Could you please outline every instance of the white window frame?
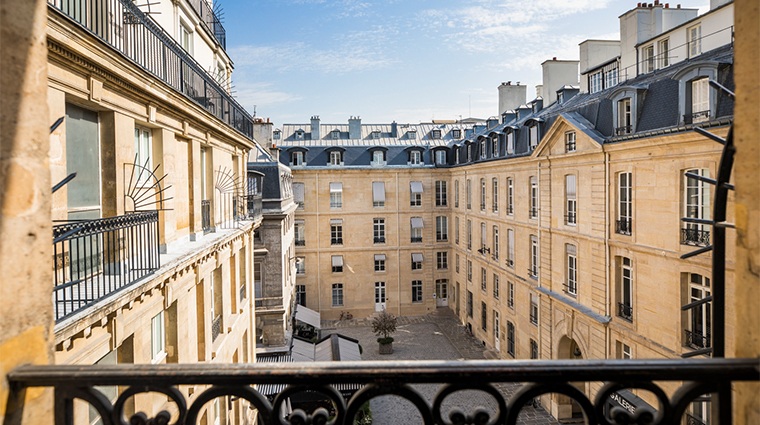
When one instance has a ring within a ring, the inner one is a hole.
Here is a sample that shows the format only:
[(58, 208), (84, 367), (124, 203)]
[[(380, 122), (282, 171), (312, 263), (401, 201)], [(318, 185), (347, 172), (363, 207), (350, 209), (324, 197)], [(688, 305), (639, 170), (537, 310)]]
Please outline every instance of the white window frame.
[(487, 146), (486, 141), (484, 138), (482, 141), (481, 139), (480, 148), (481, 152), (480, 153), (480, 159), (486, 159), (487, 155)]
[(423, 285), (421, 280), (413, 280), (412, 283), (412, 302), (414, 303), (418, 303), (423, 302)]
[(436, 216), (436, 242), (444, 242), (448, 240), (448, 227), (447, 216)]
[(376, 254), (374, 257), (374, 271), (377, 272), (385, 272), (386, 270), (386, 258), (384, 254)]
[(578, 292), (578, 282), (577, 277), (578, 273), (577, 256), (577, 247), (574, 245), (566, 244), (566, 292), (573, 296), (577, 296)]
[(688, 58), (692, 58), (701, 54), (702, 53), (701, 38), (701, 23), (696, 25), (692, 26), (687, 29), (688, 49)]
[(514, 183), (513, 178), (509, 177), (507, 180), (507, 215), (514, 215)]
[(481, 267), (481, 290), (484, 292), (488, 291), (487, 290), (487, 271), (485, 267)]
[[(710, 187), (708, 183), (686, 176), (684, 172), (685, 183), (684, 181), (684, 217), (703, 219), (710, 219), (711, 200)], [(693, 229), (699, 231), (709, 231), (710, 226), (696, 223), (684, 223), (684, 229)], [(686, 172), (709, 178), (709, 170), (705, 168), (700, 168), (696, 169), (689, 169)]]
[(575, 152), (577, 148), (576, 141), (576, 132), (574, 131), (569, 131), (565, 133), (565, 152), (568, 153)]
[(486, 208), (486, 182), (485, 178), (481, 178), (481, 182), (480, 201), (480, 208), (482, 212), (484, 212)]
[(332, 285), (332, 307), (342, 307), (344, 304), (343, 283), (336, 283)]
[(565, 176), (565, 198), (566, 196), (565, 224), (571, 226), (576, 226), (577, 222), (577, 188), (578, 188), (576, 175), (570, 174)]
[(507, 229), (508, 249), (508, 254), (506, 265), (511, 268), (514, 268), (515, 251), (514, 242), (514, 229)]
[(436, 206), (447, 206), (447, 181), (435, 181), (435, 200)]
[(644, 74), (652, 72), (655, 70), (655, 63), (654, 44), (649, 45), (642, 48), (642, 65)]
[(668, 67), (670, 64), (670, 60), (669, 56), (670, 52), (670, 42), (669, 38), (665, 38), (658, 42), (659, 58), (659, 67), (662, 68)]
[(471, 179), (466, 180), (466, 193), (467, 209), (470, 210), (471, 208), (471, 197), (472, 193), (471, 188)]
[(539, 262), (539, 254), (538, 237), (534, 235), (530, 235), (530, 267), (529, 271), (530, 273), (530, 277), (536, 279), (538, 278)]
[(410, 153), (410, 165), (421, 165), (421, 152), (418, 150), (412, 150)]
[(530, 204), (529, 219), (537, 219), (539, 214), (538, 211), (539, 207), (538, 203), (539, 201), (538, 184), (537, 177), (531, 176), (529, 179), (530, 188), (529, 186), (530, 194)]
[(508, 280), (507, 285), (507, 304), (508, 308), (514, 310), (514, 282)]
[(500, 287), (499, 278), (498, 274), (494, 273), (493, 276), (493, 295), (494, 299), (499, 300), (500, 296)]
[(498, 178), (492, 178), (492, 212), (497, 213), (498, 213), (498, 189), (499, 191), (498, 182)]
[(467, 239), (468, 237), (467, 248), (469, 250), (471, 250), (472, 246), (472, 222), (471, 220), (467, 220)]
[(343, 165), (342, 156), (342, 152), (338, 151), (331, 151), (330, 154), (330, 166), (341, 166)]
[(291, 161), (291, 165), (292, 167), (303, 166), (304, 164), (304, 156), (302, 151), (294, 151), (293, 153), (292, 151)]
[(500, 246), (499, 233), (499, 227), (495, 224), (492, 231), (493, 235), (493, 250), (492, 254), (494, 260), (498, 261), (499, 257)]
[(381, 150), (374, 150), (373, 152), (373, 156), (371, 165), (376, 166), (381, 166), (386, 164), (385, 159), (385, 153)]
[(497, 158), (499, 154), (499, 140), (498, 135), (492, 138), (491, 148), (492, 158)]
[(301, 275), (305, 274), (305, 257), (301, 256), (300, 257), (296, 257), (296, 261), (295, 263), (296, 269), (296, 273), (297, 275)]
[(165, 319), (165, 312), (163, 310), (151, 319), (151, 362), (154, 364), (162, 361), (167, 355), (165, 347), (166, 340)]
[(448, 252), (444, 251), (437, 252), (436, 257), (436, 261), (437, 259), (436, 265), (438, 270), (447, 270), (448, 268)]
[[(628, 235), (632, 233), (632, 172), (628, 172), (624, 171), (619, 173), (617, 178), (618, 186), (618, 220), (627, 222)], [(625, 234), (624, 232), (618, 232)]]
[(385, 182), (372, 182), (373, 196), (373, 207), (381, 208), (385, 206)]
[(374, 243), (385, 243), (385, 218), (373, 218), (373, 239)]
[(514, 131), (511, 131), (507, 133), (507, 154), (514, 154)]
[(459, 180), (455, 180), (455, 208), (459, 208)]
[(447, 163), (447, 155), (446, 151), (442, 149), (438, 149), (435, 154), (436, 160), (436, 164), (439, 165), (446, 165)]
[(537, 123), (536, 125), (530, 126), (529, 129), (529, 137), (530, 147), (531, 151), (535, 149), (537, 146), (539, 142), (539, 127)]
[(342, 182), (330, 182), (330, 208), (335, 209), (342, 208)]
[[(139, 126), (135, 126), (135, 146), (137, 165), (146, 169), (151, 172), (153, 171), (152, 145), (152, 131), (150, 128)], [(150, 180), (150, 174), (143, 170), (142, 173), (137, 172), (139, 179), (138, 184), (144, 185), (147, 184), (153, 184)]]

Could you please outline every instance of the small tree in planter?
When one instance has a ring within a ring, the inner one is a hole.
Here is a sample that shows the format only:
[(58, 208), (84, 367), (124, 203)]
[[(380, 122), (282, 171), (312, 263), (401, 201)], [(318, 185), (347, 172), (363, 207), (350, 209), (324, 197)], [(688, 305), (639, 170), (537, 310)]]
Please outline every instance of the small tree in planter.
[(393, 351), (392, 346), (393, 339), (390, 335), (396, 331), (397, 322), (397, 318), (393, 315), (385, 311), (382, 312), (382, 313), (373, 319), (372, 324), (374, 333), (378, 336), (379, 350), (379, 354), (392, 354)]

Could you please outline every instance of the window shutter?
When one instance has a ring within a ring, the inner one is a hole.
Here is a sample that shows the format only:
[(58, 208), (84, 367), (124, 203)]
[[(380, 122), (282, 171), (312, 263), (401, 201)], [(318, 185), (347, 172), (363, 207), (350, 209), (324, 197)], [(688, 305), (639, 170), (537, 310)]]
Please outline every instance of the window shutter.
[(303, 203), (304, 201), (304, 184), (302, 183), (293, 183), (293, 185), (294, 199), (296, 203)]
[(342, 192), (342, 183), (330, 183), (330, 191), (331, 193), (336, 192)]
[(414, 182), (410, 182), (410, 186), (412, 194), (413, 193), (423, 193), (423, 187), (421, 182), (417, 182), (413, 181)]
[(373, 191), (373, 202), (385, 202), (385, 186), (384, 182), (374, 182), (372, 183)]

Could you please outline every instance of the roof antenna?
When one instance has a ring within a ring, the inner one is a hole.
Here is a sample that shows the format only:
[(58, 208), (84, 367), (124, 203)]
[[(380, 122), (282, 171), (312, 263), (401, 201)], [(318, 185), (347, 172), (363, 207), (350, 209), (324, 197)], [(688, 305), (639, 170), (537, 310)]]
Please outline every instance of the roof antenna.
[(472, 117), (471, 108), (471, 95), (468, 95), (469, 109), (469, 117)]

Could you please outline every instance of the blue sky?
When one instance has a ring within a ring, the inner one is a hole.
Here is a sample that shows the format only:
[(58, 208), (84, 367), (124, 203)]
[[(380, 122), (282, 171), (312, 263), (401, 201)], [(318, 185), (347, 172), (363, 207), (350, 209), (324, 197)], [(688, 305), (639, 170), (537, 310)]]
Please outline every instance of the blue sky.
[[(414, 123), (436, 119), (456, 119), (470, 116), (484, 118), (498, 114), (498, 84), (506, 80), (528, 85), (528, 100), (535, 98), (535, 85), (541, 81), (541, 62), (551, 58), (578, 59), (578, 44), (587, 39), (618, 39), (619, 16), (637, 5), (635, 1), (589, 0), (389, 0), (379, 1), (357, 0), (216, 0), (224, 10), (223, 20), (227, 33), (227, 49), (235, 65), (233, 83), (238, 101), (252, 113), (273, 120), (276, 126), (286, 123), (306, 123), (312, 115), (319, 115), (324, 123), (345, 123), (350, 116), (360, 115), (364, 123)], [(700, 8), (701, 13), (709, 9), (709, 0), (684, 0), (681, 7)]]

